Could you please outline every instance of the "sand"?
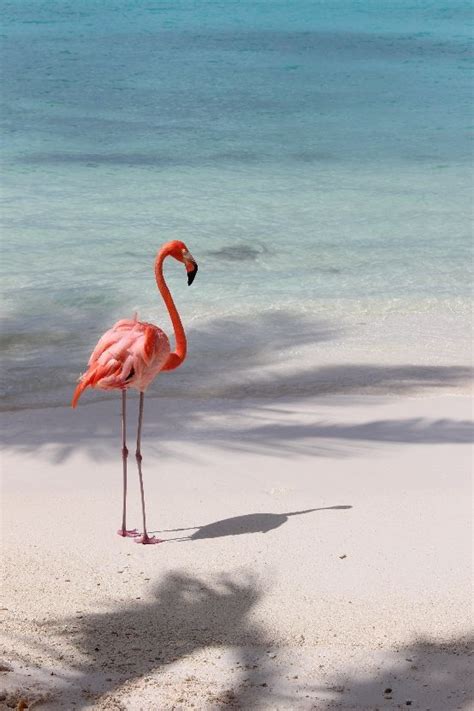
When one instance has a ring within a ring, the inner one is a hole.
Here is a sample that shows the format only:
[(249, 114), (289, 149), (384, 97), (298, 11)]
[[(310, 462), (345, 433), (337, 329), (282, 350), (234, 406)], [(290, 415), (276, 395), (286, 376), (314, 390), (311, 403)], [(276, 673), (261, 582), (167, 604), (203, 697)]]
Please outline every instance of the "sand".
[[(143, 447), (149, 526), (165, 542), (146, 547), (116, 536), (121, 510), (121, 483), (119, 402), (83, 402), (77, 411), (55, 408), (20, 411), (6, 415), (2, 486), (4, 580), (2, 702), (5, 707), (57, 709), (421, 709), (435, 711), (473, 708), (470, 674), (472, 555), (471, 480), (472, 434), (470, 397), (442, 392), (420, 396), (349, 395), (261, 400), (147, 399)], [(130, 459), (130, 525), (141, 526), (134, 457)], [(130, 399), (130, 417), (136, 416), (136, 399)]]

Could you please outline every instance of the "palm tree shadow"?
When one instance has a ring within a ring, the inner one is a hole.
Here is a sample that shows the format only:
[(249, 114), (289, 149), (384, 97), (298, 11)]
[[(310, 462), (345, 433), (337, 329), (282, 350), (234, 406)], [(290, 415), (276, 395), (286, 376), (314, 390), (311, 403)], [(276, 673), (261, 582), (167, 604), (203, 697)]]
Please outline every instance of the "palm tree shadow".
[(228, 518), (221, 520), (202, 526), (155, 531), (152, 533), (178, 532), (197, 529), (192, 535), (167, 539), (167, 541), (191, 541), (246, 534), (259, 533), (266, 533), (279, 527), (288, 521), (288, 517), (326, 510), (342, 510), (351, 509), (352, 505), (335, 505), (337, 506), (322, 507), (299, 511), (278, 514), (272, 513), (257, 513)]
[[(71, 666), (74, 676), (74, 682), (67, 680), (53, 695), (69, 708), (82, 708), (92, 701), (120, 702), (114, 694), (131, 687), (129, 683), (167, 670), (167, 666), (190, 657), (202, 650), (212, 648), (230, 651), (236, 660), (236, 672), (231, 687), (227, 687), (226, 693), (231, 700), (230, 707), (254, 708), (265, 688), (270, 685), (273, 672), (258, 662), (259, 654), (273, 643), (264, 628), (254, 619), (252, 611), (262, 598), (262, 592), (254, 576), (240, 570), (238, 575), (223, 574), (215, 577), (211, 582), (180, 572), (169, 573), (156, 587), (148, 600), (131, 602), (105, 611), (86, 615), (82, 618), (72, 617), (44, 624), (49, 636), (64, 637), (73, 650), (74, 661)], [(179, 675), (173, 670), (173, 693), (178, 696)]]
[(312, 690), (317, 694), (321, 691), (330, 692), (332, 699), (320, 702), (317, 707), (322, 711), (330, 711), (335, 708), (356, 709), (396, 708), (431, 709), (431, 711), (443, 711), (472, 708), (474, 697), (474, 687), (472, 679), (472, 652), (474, 640), (470, 632), (453, 639), (419, 638), (399, 650), (399, 654), (393, 655), (390, 664), (380, 664), (372, 675), (368, 676), (353, 668), (346, 670), (342, 669), (335, 673), (327, 686), (313, 686)]

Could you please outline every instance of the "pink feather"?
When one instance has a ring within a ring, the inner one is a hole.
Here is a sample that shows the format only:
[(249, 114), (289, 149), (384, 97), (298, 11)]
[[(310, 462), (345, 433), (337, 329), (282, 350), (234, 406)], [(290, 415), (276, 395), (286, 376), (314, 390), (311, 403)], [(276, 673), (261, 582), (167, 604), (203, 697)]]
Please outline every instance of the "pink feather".
[(107, 390), (112, 389), (135, 388), (143, 393), (154, 378), (162, 369), (170, 353), (169, 339), (161, 329), (151, 324), (130, 319), (121, 319), (100, 338), (90, 357), (87, 370), (82, 376), (74, 393), (72, 404), (75, 407), (83, 391), (88, 387), (92, 387)]

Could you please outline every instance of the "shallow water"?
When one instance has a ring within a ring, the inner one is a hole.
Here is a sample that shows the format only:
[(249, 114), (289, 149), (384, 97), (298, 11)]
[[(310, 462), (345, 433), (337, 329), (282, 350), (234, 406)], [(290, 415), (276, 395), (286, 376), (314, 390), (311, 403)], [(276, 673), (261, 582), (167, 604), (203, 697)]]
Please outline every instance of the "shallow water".
[[(453, 354), (460, 326), (450, 328), (449, 317), (467, 319), (471, 288), (471, 101), (469, 32), (472, 22), (469, 3), (433, 0), (360, 2), (193, 2), (183, 0), (170, 4), (123, 1), (71, 3), (65, 0), (3, 2), (2, 78), (3, 160), (4, 373), (9, 407), (61, 402), (73, 384), (99, 334), (117, 317), (135, 312), (169, 328), (153, 283), (152, 258), (162, 242), (174, 237), (185, 240), (201, 267), (194, 286), (189, 291), (179, 267), (166, 269), (185, 322), (196, 335), (220, 328), (223, 336), (213, 349), (216, 373), (229, 368), (229, 348), (224, 323), (259, 324), (258, 339), (272, 341), (272, 329), (288, 330), (298, 351), (299, 331), (341, 328), (343, 323), (374, 322), (376, 358), (389, 360), (388, 345), (395, 333), (375, 327), (392, 315), (430, 316), (447, 324), (438, 348)], [(254, 338), (251, 328), (238, 330), (243, 356)], [(350, 337), (351, 348), (362, 352), (368, 329)], [(198, 362), (190, 357), (187, 376), (200, 372)], [(333, 348), (348, 348), (341, 336)], [(198, 335), (195, 352), (204, 357)]]

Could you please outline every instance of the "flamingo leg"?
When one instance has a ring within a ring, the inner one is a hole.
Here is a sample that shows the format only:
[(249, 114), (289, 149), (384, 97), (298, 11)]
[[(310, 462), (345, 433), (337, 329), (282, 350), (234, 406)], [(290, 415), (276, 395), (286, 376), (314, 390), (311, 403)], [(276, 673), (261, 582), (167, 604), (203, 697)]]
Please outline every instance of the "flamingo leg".
[(141, 438), (143, 417), (144, 401), (144, 393), (140, 391), (137, 434), (136, 457), (139, 478), (141, 498), (143, 522), (143, 535), (135, 539), (136, 543), (151, 544), (156, 544), (162, 542), (162, 541), (154, 536), (149, 536), (147, 531), (146, 522), (145, 497), (144, 492), (142, 469)]
[(123, 537), (133, 537), (138, 536), (138, 531), (135, 529), (131, 530), (127, 530), (126, 525), (126, 511), (127, 489), (127, 470), (128, 450), (126, 444), (126, 391), (124, 388), (122, 391), (122, 453), (123, 475), (123, 500), (122, 523), (122, 527), (116, 532)]

